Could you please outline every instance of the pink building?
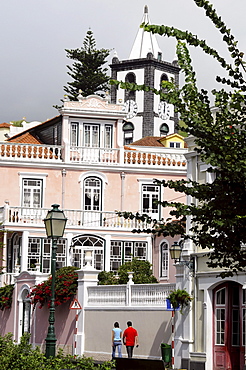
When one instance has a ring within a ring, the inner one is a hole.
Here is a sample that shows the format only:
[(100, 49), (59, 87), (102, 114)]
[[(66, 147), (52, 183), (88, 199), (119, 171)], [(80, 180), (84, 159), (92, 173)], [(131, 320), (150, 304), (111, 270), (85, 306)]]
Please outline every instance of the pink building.
[[(129, 221), (117, 215), (116, 211), (127, 211), (147, 213), (155, 218), (168, 217), (163, 208), (156, 204), (154, 200), (173, 200), (177, 198), (177, 194), (154, 184), (153, 179), (183, 179), (186, 173), (185, 148), (164, 147), (159, 139), (155, 137), (145, 138), (127, 147), (123, 146), (123, 127), (125, 115), (121, 104), (111, 104), (106, 100), (94, 95), (73, 102), (66, 101), (58, 116), (31, 129), (18, 134), (5, 142), (1, 143), (1, 174), (2, 180), (0, 198), (2, 228), (4, 232), (3, 264), (4, 268), (1, 278), (1, 285), (13, 282), (13, 277), (26, 272), (32, 275), (34, 280), (26, 285), (23, 280), (18, 280), (18, 290), (22, 292), (17, 310), (21, 308), (16, 325), (16, 340), (29, 325), (21, 317), (26, 306), (25, 298), (31, 286), (47, 278), (50, 273), (50, 256), (51, 242), (46, 237), (43, 220), (54, 202), (60, 205), (68, 219), (64, 236), (58, 243), (57, 267), (74, 265), (81, 269), (85, 266), (85, 252), (91, 250), (93, 258), (92, 266), (98, 270), (116, 271), (123, 262), (131, 260), (133, 256), (151, 262), (155, 276), (163, 283), (171, 283), (175, 281), (174, 268), (169, 256), (170, 238), (154, 238), (149, 234), (132, 233), (133, 228), (141, 228), (147, 226), (134, 221)], [(14, 323), (11, 319), (8, 326), (2, 328), (2, 333), (9, 331)], [(172, 134), (171, 142), (176, 141)]]
[[(1, 285), (15, 283), (12, 309), (0, 312), (0, 335), (11, 331), (18, 342), (24, 331), (30, 331), (32, 344), (44, 345), (48, 325), (48, 307), (33, 310), (27, 297), (31, 287), (47, 279), (50, 273), (51, 242), (46, 236), (43, 220), (53, 204), (59, 204), (68, 219), (63, 239), (58, 240), (57, 268), (73, 265), (80, 269), (82, 291), (88, 288), (90, 279), (84, 276), (86, 252), (90, 251), (92, 258), (91, 264), (94, 286), (99, 270), (116, 271), (121, 264), (135, 257), (152, 262), (154, 274), (161, 284), (155, 284), (147, 291), (143, 286), (140, 300), (132, 297), (135, 287), (126, 301), (122, 297), (123, 288), (114, 295), (114, 305), (110, 305), (104, 289), (100, 290), (97, 306), (100, 310), (106, 301), (107, 311), (121, 305), (121, 313), (107, 314), (102, 310), (100, 323), (110, 325), (112, 320), (120, 316), (125, 321), (128, 315), (123, 313), (123, 305), (138, 321), (146, 310), (145, 336), (150, 338), (148, 322), (151, 308), (160, 310), (151, 319), (157, 340), (142, 346), (143, 356), (150, 350), (149, 356), (158, 357), (159, 343), (163, 335), (163, 328), (170, 328), (170, 314), (162, 324), (166, 293), (175, 287), (175, 269), (169, 255), (169, 248), (173, 241), (170, 237), (154, 237), (146, 233), (132, 233), (132, 229), (141, 229), (149, 226), (134, 220), (127, 220), (117, 215), (116, 211), (127, 211), (145, 213), (156, 219), (166, 218), (169, 214), (156, 201), (186, 200), (182, 195), (154, 184), (154, 179), (176, 180), (186, 178), (186, 161), (184, 155), (187, 150), (181, 137), (174, 132), (175, 113), (172, 106), (167, 107), (164, 103), (138, 92), (131, 96), (112, 90), (112, 102), (97, 96), (79, 97), (77, 101), (68, 101), (64, 97), (64, 104), (56, 117), (21, 132), (0, 144), (0, 175), (2, 179), (0, 197), (0, 218), (3, 237)], [(156, 74), (152, 80), (159, 86), (160, 80), (178, 76), (178, 68), (174, 64), (163, 62), (156, 43), (140, 37), (155, 48), (145, 56), (140, 55), (128, 63), (113, 59), (112, 75), (128, 79), (135, 76), (137, 84), (141, 81), (146, 63), (152, 66), (149, 71)], [(81, 303), (88, 309), (86, 321), (84, 310), (80, 324), (80, 354), (98, 354), (98, 348), (89, 335), (85, 336), (98, 321), (98, 317), (93, 315), (93, 303), (89, 295), (94, 292), (90, 289)], [(75, 316), (73, 310), (69, 310), (69, 303), (56, 309), (56, 333), (59, 345), (71, 348), (74, 340), (73, 329), (75, 325)], [(134, 301), (138, 306), (134, 311), (130, 303)], [(137, 38), (135, 48), (141, 47)], [(108, 357), (106, 348), (104, 354), (100, 358)], [(147, 295), (150, 299), (146, 312)], [(146, 7), (144, 18), (148, 16)]]

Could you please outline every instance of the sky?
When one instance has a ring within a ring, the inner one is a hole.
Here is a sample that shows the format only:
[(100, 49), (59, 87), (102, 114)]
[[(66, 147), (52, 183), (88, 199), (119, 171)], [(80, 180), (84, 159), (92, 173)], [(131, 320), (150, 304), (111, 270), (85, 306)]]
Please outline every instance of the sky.
[[(217, 49), (223, 56), (227, 56), (227, 50), (218, 31), (204, 14), (203, 9), (197, 7), (193, 0), (87, 0), (2, 0), (0, 18), (0, 46), (1, 50), (0, 65), (0, 123), (21, 120), (24, 116), (27, 121), (44, 121), (57, 115), (58, 111), (52, 106), (61, 103), (64, 93), (63, 87), (70, 79), (67, 73), (66, 65), (73, 63), (66, 56), (65, 49), (74, 49), (82, 46), (85, 35), (89, 28), (93, 31), (97, 49), (104, 48), (111, 50), (109, 61), (110, 65), (115, 50), (120, 60), (127, 60), (143, 16), (144, 6), (148, 6), (150, 19), (152, 24), (163, 24), (190, 31), (200, 38), (205, 39), (210, 46)], [(212, 4), (239, 42), (238, 46), (241, 51), (246, 51), (246, 35), (244, 27), (245, 23), (246, 5), (246, 0), (211, 0)], [(215, 81), (216, 74), (220, 74), (221, 70), (212, 58), (205, 55), (194, 47), (191, 52), (194, 67), (197, 71), (198, 87), (210, 90), (219, 86)], [(172, 62), (175, 58), (175, 41), (158, 35), (157, 40), (162, 51), (164, 61)]]

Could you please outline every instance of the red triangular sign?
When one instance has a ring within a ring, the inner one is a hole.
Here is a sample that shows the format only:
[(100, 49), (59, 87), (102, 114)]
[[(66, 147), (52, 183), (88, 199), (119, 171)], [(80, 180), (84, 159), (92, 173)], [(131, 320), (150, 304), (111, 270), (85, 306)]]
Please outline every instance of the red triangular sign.
[(70, 309), (82, 309), (81, 305), (80, 304), (76, 298), (71, 302)]

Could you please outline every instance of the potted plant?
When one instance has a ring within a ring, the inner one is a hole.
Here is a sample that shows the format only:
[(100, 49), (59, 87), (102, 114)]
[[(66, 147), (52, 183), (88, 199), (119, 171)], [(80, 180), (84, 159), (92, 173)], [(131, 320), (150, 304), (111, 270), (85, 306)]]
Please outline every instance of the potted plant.
[(182, 289), (177, 289), (172, 291), (171, 291), (168, 297), (167, 298), (170, 302), (174, 310), (178, 309), (180, 306), (180, 311), (182, 314), (184, 307), (188, 306), (191, 301), (192, 301), (192, 297), (190, 295), (186, 290)]

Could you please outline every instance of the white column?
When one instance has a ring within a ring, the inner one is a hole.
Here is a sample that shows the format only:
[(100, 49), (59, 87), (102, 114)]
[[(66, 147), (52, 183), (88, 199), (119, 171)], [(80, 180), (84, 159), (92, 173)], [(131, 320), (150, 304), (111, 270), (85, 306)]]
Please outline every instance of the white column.
[(23, 231), (22, 237), (21, 254), (21, 265), (20, 272), (29, 270), (28, 269), (28, 243), (29, 231)]
[(67, 249), (66, 253), (67, 259), (67, 266), (72, 266), (72, 253), (70, 253), (70, 249), (72, 241), (73, 235), (72, 233), (65, 233), (63, 237), (67, 239)]
[(105, 244), (106, 242), (105, 249), (105, 254), (104, 258), (105, 262), (105, 271), (110, 271), (110, 251), (111, 239), (111, 235), (106, 235), (105, 238)]
[(150, 236), (148, 236), (147, 235), (146, 240), (148, 244), (147, 251), (147, 260), (151, 262), (151, 263), (153, 262), (152, 259), (152, 250), (153, 246), (152, 245), (152, 237)]
[(78, 327), (77, 336), (77, 355), (82, 356), (85, 350), (85, 318), (86, 320), (85, 313), (85, 308), (87, 307), (88, 295), (88, 287), (97, 285), (98, 279), (98, 275), (99, 271), (89, 266), (89, 268), (85, 268), (77, 271), (78, 275), (78, 291), (77, 298), (82, 308), (79, 313), (77, 327)]
[(69, 116), (64, 114), (62, 118), (62, 136), (63, 140), (62, 144), (63, 148), (62, 153), (62, 158), (65, 163), (69, 163), (70, 161), (70, 142), (69, 121)]

